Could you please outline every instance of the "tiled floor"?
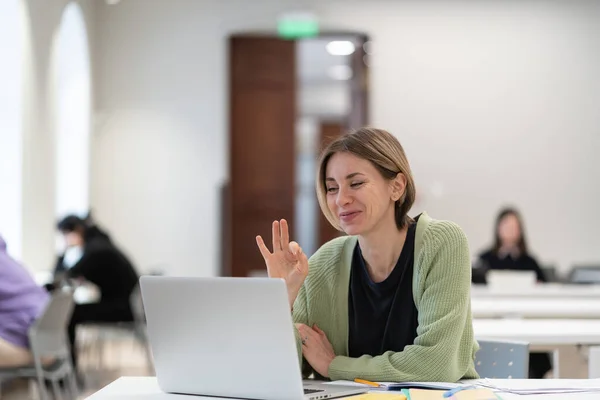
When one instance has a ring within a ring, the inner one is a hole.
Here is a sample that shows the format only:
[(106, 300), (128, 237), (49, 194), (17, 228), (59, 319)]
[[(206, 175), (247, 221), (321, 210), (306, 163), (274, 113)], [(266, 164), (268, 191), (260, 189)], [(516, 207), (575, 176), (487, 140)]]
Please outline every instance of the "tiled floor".
[[(143, 348), (129, 336), (115, 335), (105, 342), (101, 358), (98, 357), (99, 353), (98, 348), (92, 348), (86, 345), (93, 342), (93, 337), (84, 338), (83, 349), (80, 355), (80, 370), (83, 374), (85, 386), (84, 390), (79, 394), (82, 400), (121, 376), (140, 376), (153, 375), (153, 371), (148, 368), (146, 355)], [(22, 400), (36, 398), (31, 395), (28, 382), (20, 380), (3, 386), (1, 400)]]

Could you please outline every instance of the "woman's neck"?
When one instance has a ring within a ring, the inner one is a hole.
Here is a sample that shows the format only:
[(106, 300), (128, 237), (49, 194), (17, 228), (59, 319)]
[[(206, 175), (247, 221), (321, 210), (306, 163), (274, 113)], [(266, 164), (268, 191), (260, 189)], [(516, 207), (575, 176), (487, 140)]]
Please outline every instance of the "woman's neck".
[(358, 239), (362, 254), (367, 266), (367, 270), (371, 278), (375, 282), (381, 282), (387, 278), (391, 273), (396, 265), (402, 251), (407, 236), (408, 226), (398, 230), (396, 223), (395, 218), (384, 218), (385, 223), (365, 235), (360, 235)]
[(513, 257), (517, 257), (521, 255), (520, 253), (521, 253), (519, 246), (516, 244), (505, 244), (500, 246), (498, 250), (498, 256), (503, 257), (507, 257), (505, 256), (509, 255)]

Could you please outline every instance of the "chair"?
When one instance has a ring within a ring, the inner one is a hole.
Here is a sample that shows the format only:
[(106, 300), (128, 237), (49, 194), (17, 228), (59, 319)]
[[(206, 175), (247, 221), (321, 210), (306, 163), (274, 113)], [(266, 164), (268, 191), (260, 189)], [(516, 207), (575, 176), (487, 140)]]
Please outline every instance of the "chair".
[(569, 283), (578, 284), (600, 284), (600, 266), (596, 265), (591, 266), (574, 266), (571, 271), (569, 277)]
[[(0, 381), (9, 379), (22, 378), (37, 379), (41, 398), (45, 400), (50, 399), (45, 383), (46, 379), (51, 382), (54, 398), (58, 398), (60, 380), (65, 385), (70, 399), (76, 399), (78, 393), (75, 372), (72, 365), (70, 347), (67, 335), (67, 328), (74, 304), (72, 293), (68, 291), (59, 291), (53, 295), (42, 314), (31, 326), (28, 333), (34, 364), (28, 366), (0, 369)], [(41, 362), (48, 359), (53, 360), (50, 364)]]
[(556, 268), (556, 267), (552, 266), (541, 266), (541, 268), (542, 272), (548, 283), (553, 283), (561, 281)]
[(516, 379), (524, 379), (528, 378), (529, 362), (529, 344), (525, 342), (514, 342), (483, 340), (479, 340), (480, 350), (476, 353), (475, 362), (475, 368), (481, 378)]
[(139, 284), (134, 287), (130, 296), (130, 306), (133, 316), (133, 322), (96, 322), (81, 324), (87, 328), (91, 328), (95, 330), (96, 334), (92, 336), (92, 343), (88, 350), (96, 353), (97, 366), (100, 368), (104, 365), (104, 344), (112, 337), (111, 333), (126, 333), (132, 335), (137, 342), (143, 347), (147, 361), (148, 368), (152, 371), (153, 365), (153, 360), (147, 338), (146, 329), (146, 319)]

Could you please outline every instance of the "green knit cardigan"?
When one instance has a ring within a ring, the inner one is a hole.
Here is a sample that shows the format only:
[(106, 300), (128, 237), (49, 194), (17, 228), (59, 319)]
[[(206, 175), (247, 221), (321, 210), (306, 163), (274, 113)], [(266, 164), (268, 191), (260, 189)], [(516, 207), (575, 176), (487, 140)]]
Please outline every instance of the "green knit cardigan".
[[(461, 379), (479, 378), (474, 366), (474, 359), (478, 346), (473, 333), (470, 298), (471, 276), (471, 264), (467, 238), (459, 226), (451, 222), (435, 220), (424, 213), (418, 219), (415, 238), (413, 285), (413, 297), (418, 313), (418, 330), (414, 343), (405, 347), (401, 352), (388, 351), (376, 357), (366, 355), (356, 358), (348, 357), (348, 295), (351, 264), (357, 236), (346, 236), (337, 238), (323, 245), (309, 260), (309, 273), (293, 305), (293, 321), (311, 326), (316, 323), (326, 334), (337, 356), (330, 365), (328, 373), (331, 380), (350, 380), (361, 378), (374, 381), (397, 382), (418, 381), (455, 382)], [(305, 377), (312, 371), (302, 356), (301, 337), (296, 329), (296, 344)]]

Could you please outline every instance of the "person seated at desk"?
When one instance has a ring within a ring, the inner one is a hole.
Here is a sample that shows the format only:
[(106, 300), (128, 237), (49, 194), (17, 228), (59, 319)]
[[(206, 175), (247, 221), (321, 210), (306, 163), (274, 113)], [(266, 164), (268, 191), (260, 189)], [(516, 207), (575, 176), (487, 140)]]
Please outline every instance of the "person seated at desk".
[(87, 322), (133, 322), (133, 316), (130, 304), (130, 297), (134, 288), (138, 283), (138, 276), (132, 264), (124, 254), (115, 246), (108, 235), (97, 226), (76, 216), (67, 216), (58, 223), (58, 230), (63, 234), (67, 248), (81, 248), (81, 257), (71, 266), (65, 265), (65, 254), (59, 258), (55, 271), (56, 276), (65, 276), (67, 280), (84, 280), (95, 284), (99, 289), (101, 298), (99, 302), (87, 304), (76, 304), (73, 313), (69, 327), (69, 337), (71, 345), (74, 365), (76, 365), (76, 350), (75, 341), (76, 325)]
[(474, 339), (470, 303), (470, 259), (467, 239), (460, 227), (451, 222), (432, 219), (424, 213), (412, 218), (407, 215), (415, 199), (415, 183), (402, 146), (394, 136), (384, 130), (363, 128), (334, 140), (321, 155), (316, 186), (321, 209), (331, 224), (348, 235), (333, 240), (323, 245), (309, 260), (298, 244), (289, 240), (289, 227), (284, 219), (272, 223), (272, 253), (259, 235), (256, 240), (271, 278), (284, 278), (287, 285), (289, 304), (296, 327), (296, 341), (305, 377), (314, 372), (316, 376), (336, 380), (368, 379), (374, 381), (441, 381), (454, 382), (464, 378), (478, 378), (473, 359), (479, 346)]
[(485, 270), (503, 270), (534, 271), (538, 282), (548, 282), (536, 259), (529, 254), (521, 216), (516, 209), (508, 208), (502, 209), (496, 219), (494, 244), (492, 248), (484, 252), (479, 255), (478, 268)]
[(0, 368), (9, 368), (29, 365), (33, 363), (33, 358), (29, 347), (28, 330), (35, 320), (41, 315), (49, 300), (49, 295), (42, 287), (38, 286), (25, 268), (18, 262), (8, 255), (6, 243), (0, 235)]
[[(522, 219), (518, 211), (512, 208), (506, 208), (500, 211), (496, 219), (494, 244), (492, 248), (480, 254), (478, 263), (480, 268), (487, 270), (493, 269), (500, 270), (534, 271), (536, 274), (538, 282), (545, 282), (547, 281), (542, 271), (534, 257), (529, 254)], [(530, 354), (529, 369), (529, 378), (540, 379), (544, 377), (552, 368), (549, 354), (534, 352)]]

